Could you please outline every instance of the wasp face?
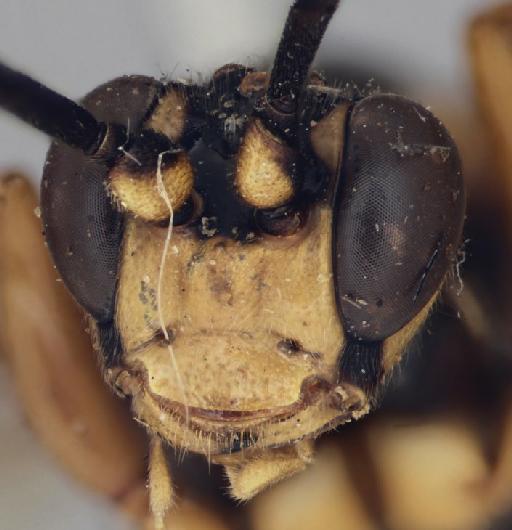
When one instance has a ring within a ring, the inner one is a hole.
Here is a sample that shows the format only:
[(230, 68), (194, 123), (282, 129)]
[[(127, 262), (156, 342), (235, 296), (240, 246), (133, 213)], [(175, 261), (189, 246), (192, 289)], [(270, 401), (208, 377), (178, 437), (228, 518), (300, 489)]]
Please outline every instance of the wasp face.
[[(334, 239), (337, 200), (326, 193), (302, 202), (296, 198), (305, 192), (295, 183), (303, 179), (301, 157), (249, 115), (244, 117), (238, 145), (221, 154), (205, 142), (191, 150), (187, 157), (170, 165), (169, 196), (180, 186), (175, 176), (190, 167), (194, 183), (187, 193), (195, 205), (171, 233), (159, 215), (133, 216), (149, 203), (160, 203), (162, 216), (166, 209), (154, 186), (146, 187), (145, 176), (136, 176), (123, 167), (114, 167), (115, 194), (123, 197), (122, 204), (128, 212), (125, 222), (116, 301), (115, 322), (123, 349), (115, 369), (116, 385), (132, 396), (136, 413), (143, 422), (173, 443), (212, 456), (248, 448), (259, 449), (286, 445), (367, 413), (375, 389), (340, 377), (340, 361), (346, 345), (343, 316), (339, 313), (337, 294), (344, 282), (339, 245)], [(364, 364), (357, 368), (375, 372), (363, 374), (362, 381), (380, 382), (426, 315), (439, 282), (403, 324), (393, 322), (395, 329), (384, 334), (383, 352), (369, 368)], [(179, 131), (185, 129), (163, 97), (149, 121), (156, 126), (173, 122)], [(398, 227), (385, 218), (381, 230), (390, 232), (389, 241), (404, 251)], [(233, 113), (248, 108), (233, 97)], [(353, 295), (353, 304), (364, 308), (362, 296)], [(327, 112), (319, 128), (333, 118)], [(286, 220), (300, 214), (300, 223)], [(207, 193), (214, 181), (217, 193)], [(288, 221), (288, 231), (279, 233)], [(358, 277), (350, 269), (347, 276)], [(165, 116), (162, 107), (171, 109)], [(341, 306), (347, 295), (341, 294)]]
[[(135, 408), (145, 421), (171, 440), (204, 453), (230, 452), (237, 436), (243, 436), (247, 445), (262, 447), (280, 445), (323, 430), (327, 424), (338, 423), (367, 409), (367, 400), (361, 391), (338, 383), (336, 372), (339, 353), (344, 341), (333, 289), (331, 259), (332, 213), (328, 207), (314, 206), (306, 225), (292, 236), (281, 238), (259, 234), (249, 244), (218, 233), (202, 239), (194, 228), (176, 228), (171, 239), (171, 248), (163, 276), (160, 308), (157, 298), (162, 253), (167, 230), (135, 219), (126, 228), (117, 309), (117, 320), (124, 347), (123, 362), (130, 376), (138, 378)], [(159, 308), (163, 314), (169, 342), (162, 335)]]
[[(121, 78), (96, 89), (83, 101), (97, 127), (81, 148), (54, 143), (49, 153), (42, 186), (42, 211), (48, 243), (64, 281), (90, 315), (104, 360), (106, 380), (121, 392), (131, 397), (135, 414), (152, 431), (176, 445), (208, 455), (231, 468), (252, 457), (272, 461), (272, 451), (297, 450), (285, 456), (292, 471), (303, 457), (299, 442), (368, 412), (381, 384), (428, 313), (453, 262), (461, 234), (465, 202), (459, 158), (455, 144), (441, 123), (423, 107), (397, 95), (381, 94), (355, 100), (342, 92), (306, 82), (310, 63), (336, 2), (297, 1), (292, 8), (271, 76), (232, 65), (224, 66), (204, 87), (190, 87), (139, 77)], [(306, 55), (296, 56), (296, 35), (304, 35)], [(260, 487), (254, 484), (237, 495), (246, 498)]]

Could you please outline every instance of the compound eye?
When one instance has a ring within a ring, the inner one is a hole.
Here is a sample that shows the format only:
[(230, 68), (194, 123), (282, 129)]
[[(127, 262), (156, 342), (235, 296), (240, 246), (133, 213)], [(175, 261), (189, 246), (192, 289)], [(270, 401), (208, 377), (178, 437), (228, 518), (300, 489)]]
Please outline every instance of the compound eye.
[(429, 302), (439, 289), (447, 272), (454, 261), (461, 236), (465, 207), (465, 198), (460, 159), (456, 146), (444, 126), (425, 108), (405, 98), (393, 95), (377, 95), (366, 98), (354, 106), (348, 124), (345, 153), (336, 195), (334, 213), (334, 264), (337, 300), (348, 338), (360, 341), (381, 341), (395, 333), (407, 323)]
[[(41, 201), (43, 221), (49, 247), (62, 278), (77, 301), (100, 323), (110, 322), (114, 316), (117, 276), (123, 232), (123, 216), (114, 206), (107, 190), (107, 185), (110, 166), (102, 161), (89, 157), (76, 149), (55, 141), (49, 150), (41, 188)], [(88, 95), (82, 103), (98, 120), (124, 126), (129, 122), (132, 130), (137, 130), (143, 122), (149, 109), (161, 90), (161, 84), (150, 78), (138, 76), (117, 78), (97, 88)]]

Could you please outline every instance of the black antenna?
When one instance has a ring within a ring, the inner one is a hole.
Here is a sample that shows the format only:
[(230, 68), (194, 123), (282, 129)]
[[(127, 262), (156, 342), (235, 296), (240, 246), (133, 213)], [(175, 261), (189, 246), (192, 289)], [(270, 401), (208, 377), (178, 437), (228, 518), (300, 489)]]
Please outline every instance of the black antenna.
[(339, 0), (296, 0), (290, 9), (275, 59), (266, 96), (267, 102), (271, 109), (282, 114), (295, 114), (302, 91), (306, 82), (309, 70), (328, 25), (339, 4)]
[(61, 140), (70, 146), (78, 148), (87, 154), (95, 153), (105, 137), (107, 126), (99, 122), (85, 109), (74, 102), (55, 92), (29, 77), (0, 63), (0, 106), (36, 128), (46, 133), (52, 137)]

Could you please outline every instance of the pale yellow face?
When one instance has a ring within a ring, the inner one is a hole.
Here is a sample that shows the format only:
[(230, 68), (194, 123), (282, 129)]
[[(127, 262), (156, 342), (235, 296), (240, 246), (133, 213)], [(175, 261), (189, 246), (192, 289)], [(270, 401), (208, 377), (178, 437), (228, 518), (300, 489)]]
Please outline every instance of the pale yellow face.
[[(160, 272), (161, 260), (167, 229), (135, 219), (129, 220), (126, 229), (117, 305), (117, 322), (123, 342), (125, 371), (118, 382), (133, 398), (134, 410), (139, 419), (172, 443), (200, 453), (214, 455), (244, 446), (259, 448), (280, 446), (305, 437), (312, 437), (325, 430), (366, 413), (370, 407), (361, 389), (337, 383), (337, 366), (344, 343), (343, 329), (336, 309), (331, 261), (331, 209), (326, 205), (317, 205), (311, 211), (303, 228), (289, 237), (261, 236), (251, 243), (243, 243), (220, 236), (201, 240), (192, 229), (176, 227), (173, 232), (164, 270)], [(423, 315), (385, 344), (385, 357), (388, 361), (397, 358), (406, 341), (426, 315), (425, 310)], [(158, 284), (160, 273), (162, 277), (160, 306), (167, 331), (171, 339), (170, 349), (164, 338), (159, 317)]]
[[(163, 257), (168, 229), (157, 224), (168, 207), (157, 184), (158, 167), (154, 176), (133, 177), (120, 167), (113, 172), (111, 190), (127, 213), (118, 289), (116, 322), (124, 351), (121, 366), (106, 376), (111, 383), (132, 398), (133, 409), (138, 420), (176, 446), (216, 458), (243, 450), (246, 454), (295, 444), (369, 412), (369, 397), (358, 387), (338, 382), (338, 368), (345, 341), (343, 327), (336, 305), (332, 265), (332, 200), (319, 201), (310, 205), (304, 223), (294, 234), (277, 237), (261, 232), (245, 242), (213, 232), (203, 239), (196, 228), (175, 226)], [(256, 119), (247, 127), (236, 161), (232, 184), (241, 199), (252, 208), (274, 208), (293, 199), (294, 185), (290, 175), (295, 153)], [(348, 107), (343, 103), (318, 122), (311, 131), (311, 144), (335, 180), (343, 150), (344, 117)], [(178, 209), (192, 190), (194, 177), (187, 157), (179, 157), (160, 174), (170, 202)], [(388, 374), (399, 359), (403, 349), (425, 319), (435, 296), (413, 321), (383, 343), (383, 373)], [(183, 129), (175, 105), (164, 99), (147, 125), (177, 141)]]

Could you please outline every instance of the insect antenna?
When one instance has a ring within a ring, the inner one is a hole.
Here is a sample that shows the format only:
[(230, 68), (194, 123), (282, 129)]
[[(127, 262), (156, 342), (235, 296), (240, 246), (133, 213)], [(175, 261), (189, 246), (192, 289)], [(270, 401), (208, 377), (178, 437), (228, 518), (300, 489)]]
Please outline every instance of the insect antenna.
[(279, 46), (276, 54), (266, 95), (266, 106), (263, 113), (281, 129), (290, 125), (295, 119), (301, 95), (305, 86), (309, 70), (328, 25), (339, 4), (339, 0), (296, 0), (289, 12)]
[(107, 125), (96, 120), (93, 115), (81, 106), (22, 73), (12, 69), (0, 62), (0, 106), (24, 121), (54, 138), (61, 140), (68, 145), (79, 149), (88, 154), (94, 154), (102, 143), (107, 132)]

